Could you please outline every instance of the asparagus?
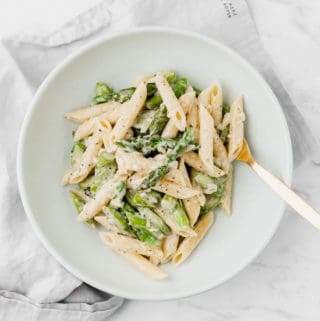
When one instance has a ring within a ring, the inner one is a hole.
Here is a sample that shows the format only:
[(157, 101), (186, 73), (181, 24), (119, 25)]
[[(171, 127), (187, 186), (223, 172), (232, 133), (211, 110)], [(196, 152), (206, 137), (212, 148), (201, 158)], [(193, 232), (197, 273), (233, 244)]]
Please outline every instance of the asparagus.
[[(86, 202), (78, 195), (75, 193), (71, 191), (69, 191), (71, 198), (78, 214), (80, 214)], [(94, 220), (92, 219), (90, 219), (86, 221), (89, 225), (94, 225)]]
[(140, 207), (153, 208), (159, 205), (161, 198), (161, 194), (158, 192), (154, 191), (150, 190), (152, 191), (142, 191), (138, 192), (132, 191), (128, 191), (126, 195), (126, 198), (130, 205), (134, 207)]
[(161, 202), (161, 206), (164, 211), (171, 215), (178, 226), (182, 228), (186, 228), (189, 227), (189, 222), (188, 217), (180, 201), (177, 199), (168, 195), (166, 195), (162, 198)]
[(222, 176), (217, 178), (213, 177), (201, 172), (195, 172), (197, 173), (193, 176), (195, 180), (204, 191), (207, 194), (211, 194), (215, 197), (218, 198), (222, 198), (224, 191), (224, 185), (227, 179), (227, 175)]
[(170, 169), (169, 164), (175, 161), (181, 154), (183, 152), (189, 148), (194, 149), (199, 146), (193, 141), (193, 128), (189, 127), (183, 134), (181, 138), (177, 142), (175, 146), (167, 155), (165, 159), (164, 165), (161, 166), (150, 172), (148, 176), (144, 179), (138, 188), (138, 190), (147, 189), (152, 187), (168, 173)]
[(146, 88), (147, 86), (147, 96), (149, 97), (155, 95), (156, 91), (157, 93), (157, 88), (155, 83), (147, 83)]
[(153, 96), (147, 100), (146, 104), (146, 108), (149, 109), (153, 109), (160, 106), (163, 101), (161, 97), (159, 95), (155, 95)]
[(163, 165), (151, 171), (148, 175), (142, 182), (138, 188), (137, 190), (142, 190), (150, 188), (155, 185), (156, 185), (158, 181), (162, 179), (170, 170), (170, 169), (168, 165)]
[(70, 157), (71, 165), (73, 166), (76, 161), (76, 160), (80, 158), (84, 152), (86, 148), (85, 144), (84, 144), (83, 140), (78, 140), (80, 141), (75, 142), (72, 148)]
[(108, 179), (113, 176), (117, 169), (116, 163), (114, 155), (108, 153), (104, 151), (98, 155), (98, 158), (97, 163), (95, 168), (94, 179), (92, 179), (92, 182), (90, 186), (90, 191), (92, 194), (96, 193), (98, 189), (102, 186), (106, 179)]
[(230, 112), (231, 107), (227, 104), (225, 103), (223, 103), (222, 106), (222, 111), (223, 117), (226, 113)]
[(129, 87), (131, 88), (127, 88), (119, 90), (114, 96), (114, 100), (119, 101), (117, 102), (123, 103), (129, 100), (132, 96), (135, 91), (135, 87)]
[(205, 214), (217, 207), (220, 203), (221, 202), (221, 198), (213, 197), (215, 196), (211, 195), (207, 197), (207, 200), (204, 206), (201, 206), (200, 211), (200, 215)]
[(125, 234), (134, 235), (134, 234), (130, 226), (126, 216), (125, 214), (109, 206), (104, 206), (102, 210), (105, 215), (110, 223), (111, 224), (116, 228), (119, 233)]
[(109, 85), (103, 82), (97, 82), (96, 84), (95, 95), (92, 100), (93, 105), (94, 104), (98, 104), (106, 102), (113, 100), (113, 94), (114, 96), (113, 90)]
[(181, 154), (183, 152), (187, 150), (187, 149), (192, 150), (198, 148), (198, 145), (193, 141), (194, 137), (194, 132), (192, 127), (189, 127), (183, 134), (171, 152), (168, 153), (165, 162), (167, 164), (171, 163), (177, 159)]
[(177, 77), (175, 72), (171, 70), (167, 70), (167, 71), (162, 72), (162, 76), (165, 77), (169, 84), (171, 84), (175, 82)]
[(195, 90), (196, 96), (197, 97), (200, 95), (201, 91), (202, 90), (196, 87), (193, 87), (194, 92)]
[(116, 142), (117, 146), (118, 146), (129, 152), (133, 151), (137, 151), (147, 155), (153, 152), (157, 151), (161, 153), (165, 153), (169, 149), (173, 149), (179, 139), (173, 138), (162, 138), (156, 135), (154, 136), (143, 136), (133, 137), (125, 140), (121, 140)]
[(141, 216), (139, 212), (138, 212), (132, 207), (128, 204), (126, 203), (123, 208), (123, 212), (136, 235), (137, 235), (138, 239), (149, 244), (155, 245), (159, 245), (159, 240), (156, 234), (148, 228), (149, 223), (148, 225), (147, 219)]
[(219, 135), (222, 142), (225, 143), (227, 141), (229, 133), (229, 126), (225, 127), (222, 131), (220, 131)]
[(143, 207), (139, 207), (138, 210), (141, 216), (147, 219), (147, 226), (155, 232), (158, 237), (159, 238), (163, 238), (162, 237), (170, 234), (170, 230), (161, 217), (159, 216), (153, 211), (149, 208)]
[(124, 181), (120, 181), (116, 187), (115, 189), (115, 193), (113, 197), (110, 202), (110, 206), (113, 208), (118, 209), (122, 207), (124, 203), (123, 200), (124, 197), (126, 193), (126, 182)]
[(177, 98), (178, 98), (183, 94), (184, 94), (186, 90), (188, 85), (188, 81), (187, 78), (180, 78), (173, 86), (173, 90)]
[(151, 123), (149, 127), (149, 132), (151, 136), (153, 135), (157, 135), (161, 133), (165, 126), (168, 121), (167, 113), (167, 109), (165, 106), (161, 106), (156, 112)]

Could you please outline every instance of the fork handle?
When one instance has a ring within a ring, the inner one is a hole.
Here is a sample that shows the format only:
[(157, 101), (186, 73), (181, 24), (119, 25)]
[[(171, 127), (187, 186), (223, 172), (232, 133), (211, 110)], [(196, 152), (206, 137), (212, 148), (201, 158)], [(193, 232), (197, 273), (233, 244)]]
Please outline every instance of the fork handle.
[(277, 178), (270, 173), (260, 165), (254, 162), (250, 165), (254, 171), (258, 174), (263, 181), (269, 185), (274, 192), (275, 192), (303, 217), (307, 220), (313, 225), (320, 230), (320, 215), (299, 196), (294, 192), (290, 188)]

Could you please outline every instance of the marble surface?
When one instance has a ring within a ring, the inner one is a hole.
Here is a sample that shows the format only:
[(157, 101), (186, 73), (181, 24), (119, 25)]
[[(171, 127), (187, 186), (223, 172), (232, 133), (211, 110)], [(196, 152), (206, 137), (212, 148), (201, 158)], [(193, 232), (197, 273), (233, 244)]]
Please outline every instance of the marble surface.
[[(247, 268), (231, 280), (215, 289), (197, 296), (174, 301), (160, 302), (127, 301), (121, 310), (108, 320), (113, 321), (128, 320), (132, 321), (159, 320), (174, 321), (182, 320), (245, 321), (320, 320), (320, 297), (319, 293), (320, 283), (320, 256), (319, 251), (320, 233), (294, 213), (288, 212), (284, 218), (277, 233), (262, 254)], [(320, 137), (320, 18), (320, 1), (312, 0), (248, 0), (254, 18), (263, 43), (273, 61), (279, 76), (286, 88), (314, 131)], [(18, 7), (15, 12), (21, 19), (5, 19), (18, 1), (0, 0), (1, 11), (0, 16), (0, 35), (12, 32), (32, 22), (42, 25), (52, 26), (58, 23), (62, 23), (73, 15), (92, 5), (94, 1), (86, 0), (70, 1), (61, 15), (51, 19), (47, 13), (48, 6), (53, 6), (51, 12), (59, 12), (60, 6), (65, 5), (65, 1), (28, 1), (28, 8)], [(315, 159), (301, 166), (295, 174), (300, 184), (293, 187), (316, 207), (320, 208), (319, 188), (315, 181), (310, 179), (310, 173), (320, 176), (319, 160)], [(31, 11), (30, 6), (37, 9)], [(77, 5), (76, 10), (72, 3)]]

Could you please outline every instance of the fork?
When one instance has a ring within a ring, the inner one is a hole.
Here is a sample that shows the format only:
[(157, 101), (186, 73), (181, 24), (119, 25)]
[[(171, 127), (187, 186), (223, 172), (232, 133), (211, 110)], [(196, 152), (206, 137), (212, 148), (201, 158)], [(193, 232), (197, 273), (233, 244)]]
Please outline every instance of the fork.
[(244, 139), (241, 151), (236, 159), (243, 162), (248, 164), (258, 175), (264, 182), (270, 186), (272, 190), (276, 193), (285, 201), (299, 214), (307, 220), (314, 226), (320, 230), (320, 215), (299, 196), (294, 192), (284, 183), (276, 177), (274, 176), (256, 162), (251, 153), (248, 145), (246, 140)]

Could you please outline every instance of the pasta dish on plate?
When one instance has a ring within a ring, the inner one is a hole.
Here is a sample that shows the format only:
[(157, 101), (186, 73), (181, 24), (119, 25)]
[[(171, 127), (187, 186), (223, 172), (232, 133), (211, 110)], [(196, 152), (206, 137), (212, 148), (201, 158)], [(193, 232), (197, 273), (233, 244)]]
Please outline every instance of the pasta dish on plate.
[(131, 87), (117, 91), (104, 82), (97, 82), (95, 95), (91, 106), (73, 111), (64, 115), (67, 119), (80, 124), (73, 134), (74, 143), (71, 152), (71, 169), (63, 176), (62, 185), (73, 184), (70, 194), (78, 214), (78, 218), (92, 226), (100, 226), (98, 230), (101, 238), (109, 247), (146, 275), (154, 279), (164, 279), (168, 274), (158, 266), (168, 262), (178, 265), (186, 260), (208, 231), (214, 221), (214, 209), (218, 207), (228, 216), (231, 212), (232, 184), (233, 170), (232, 163), (241, 150), (244, 133), (244, 125), (243, 96), (237, 97), (231, 105), (224, 103), (221, 85), (216, 81), (209, 87), (201, 91), (195, 87), (185, 78), (178, 78), (175, 72), (168, 71), (138, 77)]

